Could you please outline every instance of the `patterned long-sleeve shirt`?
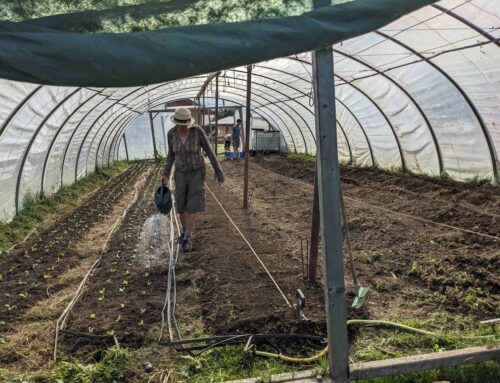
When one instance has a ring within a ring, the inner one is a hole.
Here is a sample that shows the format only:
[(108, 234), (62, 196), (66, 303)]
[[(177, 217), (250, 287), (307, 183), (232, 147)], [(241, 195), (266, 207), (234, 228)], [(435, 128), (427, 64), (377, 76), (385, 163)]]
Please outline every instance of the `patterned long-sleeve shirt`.
[(201, 127), (195, 125), (188, 129), (188, 135), (184, 144), (182, 143), (176, 127), (170, 129), (167, 135), (168, 147), (167, 162), (164, 170), (163, 175), (170, 177), (172, 167), (175, 163), (176, 170), (183, 171), (191, 171), (204, 167), (204, 160), (200, 150), (202, 149), (206, 152), (215, 171), (217, 179), (222, 183), (224, 180), (224, 175), (216, 156), (209, 142), (207, 135)]

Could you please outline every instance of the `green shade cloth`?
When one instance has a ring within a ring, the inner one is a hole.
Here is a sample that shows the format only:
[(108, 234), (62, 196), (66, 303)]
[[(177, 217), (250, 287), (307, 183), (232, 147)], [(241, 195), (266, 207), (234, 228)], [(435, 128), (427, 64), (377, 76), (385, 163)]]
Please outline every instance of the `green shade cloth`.
[[(97, 10), (91, 10), (41, 17), (24, 21), (25, 24), (65, 31), (80, 32), (90, 32), (101, 31), (105, 27), (104, 23), (113, 24), (126, 22), (129, 20), (145, 20), (152, 17), (172, 16), (175, 21), (183, 11), (191, 11), (194, 18), (197, 15), (196, 10), (196, 5), (200, 3), (200, 0), (171, 0), (166, 1), (146, 3), (126, 6), (122, 6), (109, 9)], [(179, 23), (174, 25), (166, 25), (162, 27), (180, 26)]]
[(400, 17), (421, 7), (436, 2), (433, 0), (359, 0), (325, 7), (298, 16), (246, 22), (203, 25), (163, 29), (155, 31), (123, 33), (77, 33), (58, 31), (21, 23), (0, 22), (0, 77), (13, 80), (63, 86), (123, 87), (165, 82), (313, 50), (373, 31)]

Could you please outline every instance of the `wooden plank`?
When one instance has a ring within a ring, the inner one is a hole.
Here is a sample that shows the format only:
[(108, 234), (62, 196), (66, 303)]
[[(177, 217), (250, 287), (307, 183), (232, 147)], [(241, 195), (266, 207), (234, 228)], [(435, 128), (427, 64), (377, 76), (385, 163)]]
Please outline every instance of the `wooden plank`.
[[(417, 355), (406, 357), (361, 363), (350, 364), (350, 378), (352, 381), (387, 376), (392, 376), (435, 369), (460, 365), (484, 362), (490, 360), (500, 360), (500, 344), (485, 346), (473, 347), (457, 350), (448, 351)], [(288, 373), (275, 375), (264, 381), (275, 383), (293, 382), (306, 383), (318, 383), (317, 377), (320, 372), (319, 369), (313, 369), (292, 373)], [(236, 380), (227, 383), (258, 383), (260, 378), (248, 378), (250, 379)], [(331, 379), (327, 377), (323, 377), (321, 383), (332, 383)]]
[(474, 347), (464, 349), (441, 352), (391, 359), (362, 363), (351, 365), (350, 370), (352, 379), (355, 380), (386, 376), (399, 375), (412, 372), (455, 366), (463, 364), (477, 363), (489, 360), (495, 360), (500, 359), (500, 344), (497, 345)]
[(500, 318), (496, 318), (494, 319), (486, 320), (479, 322), (482, 324), (493, 324), (491, 325), (499, 324), (500, 322)]
[[(308, 383), (318, 383), (317, 376), (323, 375), (319, 369), (314, 369), (312, 370), (308, 370), (300, 371), (292, 373), (286, 373), (274, 375), (268, 378), (263, 380), (264, 382), (275, 383), (293, 382)], [(262, 378), (249, 378), (248, 379), (236, 380), (225, 383), (257, 383), (262, 382)], [(330, 378), (326, 377), (322, 377), (322, 383), (329, 383), (331, 382)]]

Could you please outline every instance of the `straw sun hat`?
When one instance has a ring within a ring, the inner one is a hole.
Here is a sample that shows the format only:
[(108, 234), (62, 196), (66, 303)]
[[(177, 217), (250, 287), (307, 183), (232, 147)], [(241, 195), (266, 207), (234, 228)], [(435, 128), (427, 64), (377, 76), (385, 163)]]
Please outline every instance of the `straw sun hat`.
[(174, 115), (170, 117), (171, 122), (177, 125), (183, 125), (190, 126), (194, 124), (195, 120), (191, 115), (191, 113), (189, 109), (185, 108), (180, 108), (176, 110)]

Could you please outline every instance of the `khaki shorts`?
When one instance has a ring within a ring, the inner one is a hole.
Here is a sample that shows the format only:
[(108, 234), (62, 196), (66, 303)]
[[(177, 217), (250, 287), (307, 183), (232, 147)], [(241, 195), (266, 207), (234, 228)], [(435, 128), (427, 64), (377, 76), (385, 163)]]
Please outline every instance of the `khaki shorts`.
[(186, 212), (191, 213), (196, 213), (205, 211), (206, 204), (205, 199), (205, 190), (204, 186), (205, 176), (205, 170), (204, 167), (191, 171), (181, 171), (176, 169), (174, 177), (175, 183), (175, 200), (178, 214)]

